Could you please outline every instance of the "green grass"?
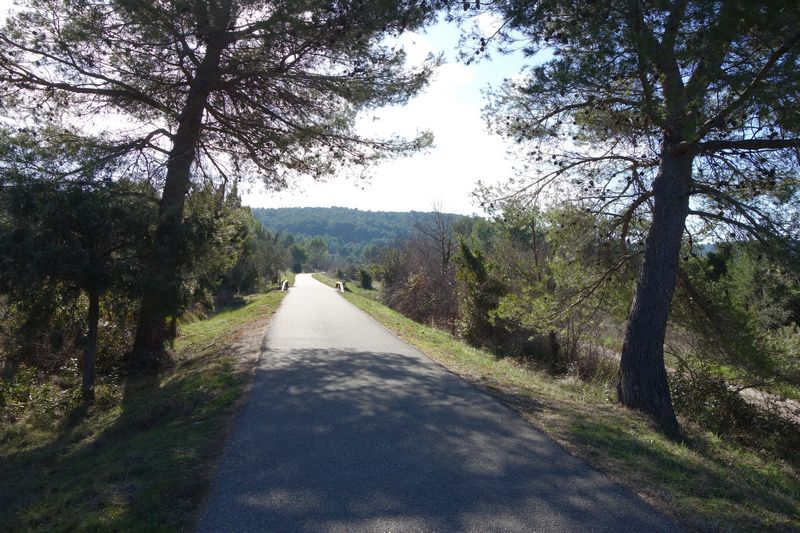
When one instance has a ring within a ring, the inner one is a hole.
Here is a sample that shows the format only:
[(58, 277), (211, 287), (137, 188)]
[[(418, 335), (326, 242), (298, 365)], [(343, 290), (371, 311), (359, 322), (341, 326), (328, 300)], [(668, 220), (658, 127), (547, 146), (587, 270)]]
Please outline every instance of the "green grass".
[(354, 292), (344, 293), (346, 299), (372, 316), (385, 326), (444, 366), (484, 389), (515, 409), (568, 450), (617, 481), (629, 487), (655, 506), (679, 521), (690, 531), (800, 531), (800, 480), (793, 466), (721, 439), (692, 425), (684, 425), (687, 437), (685, 443), (676, 443), (663, 437), (646, 417), (617, 405), (614, 390), (607, 382), (586, 383), (573, 378), (560, 379), (509, 358), (501, 358), (466, 345), (445, 332), (416, 323), (370, 298), (365, 298)]
[[(205, 320), (196, 321), (188, 324), (182, 325), (179, 330), (179, 335), (175, 343), (176, 352), (180, 355), (186, 353), (189, 346), (200, 347), (209, 342), (217, 342), (220, 336), (256, 319), (263, 315), (265, 311), (274, 310), (282, 299), (283, 295), (280, 291), (274, 290), (265, 294), (248, 297), (246, 305), (231, 309), (224, 310)], [(190, 350), (188, 355), (193, 355)]]
[(86, 410), (69, 389), (59, 396), (42, 384), (43, 402), (32, 403), (22, 417), (0, 428), (0, 531), (180, 531), (191, 529), (198, 507), (207, 489), (210, 466), (219, 452), (224, 434), (247, 382), (247, 366), (236, 359), (235, 346), (246, 332), (263, 326), (279, 304), (285, 293), (275, 291), (247, 298), (246, 305), (182, 327), (175, 349), (176, 365), (158, 377), (132, 379), (121, 385), (108, 380), (97, 385), (97, 402)]

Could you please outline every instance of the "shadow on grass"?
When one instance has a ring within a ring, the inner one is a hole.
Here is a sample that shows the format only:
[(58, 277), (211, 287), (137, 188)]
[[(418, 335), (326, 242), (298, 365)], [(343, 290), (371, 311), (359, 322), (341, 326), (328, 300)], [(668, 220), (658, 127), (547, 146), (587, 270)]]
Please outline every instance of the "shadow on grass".
[(218, 302), (213, 311), (209, 316), (209, 318), (220, 313), (228, 311), (233, 311), (242, 307), (248, 304), (248, 300), (244, 297), (240, 295), (235, 295)]
[(231, 365), (216, 362), (214, 354), (207, 354), (179, 366), (163, 378), (143, 377), (127, 380), (120, 406), (82, 407), (70, 414), (60, 427), (58, 437), (42, 446), (4, 457), (0, 466), (0, 528), (4, 531), (67, 531), (74, 530), (145, 531), (186, 529), (207, 487), (207, 464), (218, 452), (219, 435), (224, 420), (238, 397), (243, 378), (233, 373)]
[(681, 500), (695, 500), (696, 506), (704, 509), (704, 516), (687, 516), (678, 505), (676, 509), (683, 519), (694, 528), (705, 530), (757, 530), (796, 531), (800, 515), (798, 500), (800, 496), (800, 482), (786, 484), (787, 479), (768, 469), (763, 470), (744, 463), (731, 464), (731, 457), (720, 452), (718, 448), (698, 437), (687, 442), (686, 449), (653, 441), (646, 441), (644, 435), (634, 435), (628, 430), (614, 425), (612, 421), (579, 416), (574, 418), (569, 430), (576, 439), (590, 448), (598, 449), (646, 480), (655, 480), (654, 486), (666, 487)]

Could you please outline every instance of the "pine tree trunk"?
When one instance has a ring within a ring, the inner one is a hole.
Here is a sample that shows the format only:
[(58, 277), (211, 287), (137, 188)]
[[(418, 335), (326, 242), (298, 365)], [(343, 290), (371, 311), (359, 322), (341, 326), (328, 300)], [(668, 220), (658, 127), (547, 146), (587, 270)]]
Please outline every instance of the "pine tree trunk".
[(210, 42), (203, 60), (192, 83), (185, 105), (179, 119), (179, 125), (168, 160), (166, 180), (159, 207), (159, 218), (154, 246), (148, 270), (150, 274), (142, 299), (134, 347), (128, 361), (129, 367), (137, 371), (153, 371), (158, 369), (166, 357), (165, 342), (171, 337), (167, 319), (178, 312), (180, 284), (179, 268), (187, 258), (180, 257), (181, 241), (181, 228), (185, 199), (191, 183), (190, 176), (191, 166), (195, 158), (195, 151), (201, 132), (204, 109), (210, 93), (219, 79), (219, 63), (225, 44), (220, 36), (219, 42)]
[(82, 396), (85, 403), (93, 403), (95, 399), (94, 389), (95, 381), (95, 366), (97, 345), (99, 314), (99, 291), (91, 288), (88, 292), (89, 301), (88, 322), (88, 332), (81, 365), (82, 375)]
[(674, 438), (680, 435), (669, 391), (663, 349), (667, 321), (679, 266), (680, 247), (689, 205), (692, 159), (691, 155), (678, 153), (677, 142), (665, 141), (662, 153), (662, 165), (653, 185), (654, 210), (652, 221), (646, 241), (644, 259), (627, 328), (623, 347), (617, 388), (619, 401), (626, 406), (640, 410), (652, 416), (666, 434)]

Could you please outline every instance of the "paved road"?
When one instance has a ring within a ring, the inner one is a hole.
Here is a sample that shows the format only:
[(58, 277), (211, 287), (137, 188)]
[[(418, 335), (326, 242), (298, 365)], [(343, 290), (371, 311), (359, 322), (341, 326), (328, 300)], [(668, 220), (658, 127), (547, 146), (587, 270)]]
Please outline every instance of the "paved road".
[(200, 532), (448, 531), (625, 531), (648, 532), (674, 530), (675, 526), (631, 493), (614, 484), (565, 452), (503, 405), (454, 376), (394, 336), (334, 292), (306, 275), (300, 275), (268, 328), (263, 356), (248, 403), (238, 417), (216, 472), (209, 499), (199, 523)]

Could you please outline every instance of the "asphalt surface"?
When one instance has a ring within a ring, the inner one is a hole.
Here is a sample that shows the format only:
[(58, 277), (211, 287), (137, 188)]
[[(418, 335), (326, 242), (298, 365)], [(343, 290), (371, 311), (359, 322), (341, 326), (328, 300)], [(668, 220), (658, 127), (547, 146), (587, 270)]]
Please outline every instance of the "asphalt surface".
[(635, 496), (568, 454), (505, 406), (453, 375), (393, 335), (326, 286), (301, 274), (267, 329), (262, 358), (247, 405), (239, 415), (215, 473), (210, 493), (198, 527), (201, 532), (246, 531), (305, 532), (408, 531), (468, 532), (511, 531), (622, 531), (651, 532), (676, 530), (676, 526)]

